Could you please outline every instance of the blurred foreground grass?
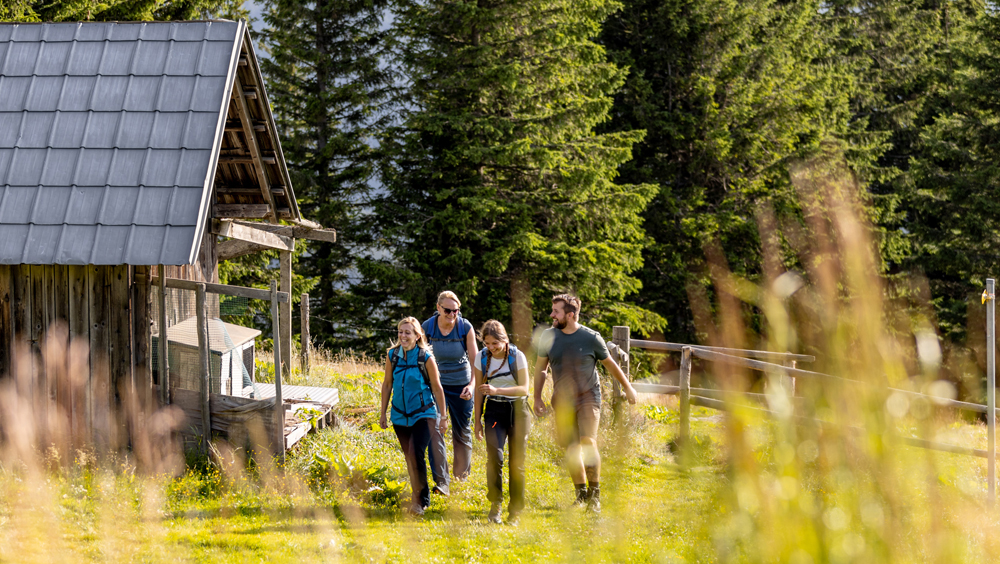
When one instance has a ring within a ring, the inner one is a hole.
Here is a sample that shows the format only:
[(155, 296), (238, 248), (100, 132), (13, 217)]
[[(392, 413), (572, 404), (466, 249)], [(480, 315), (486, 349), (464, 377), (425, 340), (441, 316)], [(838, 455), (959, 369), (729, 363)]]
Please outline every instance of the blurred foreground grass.
[[(720, 242), (705, 242), (706, 260), (687, 289), (700, 344), (814, 354), (817, 362), (802, 367), (831, 377), (801, 374), (792, 388), (780, 366), (753, 372), (731, 365), (695, 361), (695, 381), (730, 398), (725, 414), (694, 407), (690, 451), (680, 466), (671, 444), (677, 431), (676, 399), (654, 396), (631, 408), (612, 426), (606, 409), (601, 428), (603, 514), (596, 516), (571, 509), (573, 492), (548, 420), (536, 420), (528, 441), (526, 513), (518, 527), (487, 525), (482, 443), (476, 443), (473, 475), (446, 499), (435, 497), (424, 519), (402, 517), (398, 504), (409, 494), (404, 464), (394, 434), (376, 427), (381, 362), (329, 355), (307, 376), (294, 372), (289, 382), (340, 388), (339, 427), (314, 434), (298, 445), (279, 472), (267, 458), (246, 464), (241, 453), (220, 443), (210, 459), (191, 458), (182, 467), (168, 448), (156, 449), (170, 423), (143, 425), (147, 412), (132, 411), (132, 454), (96, 457), (38, 447), (69, 433), (52, 411), (24, 409), (34, 396), (29, 370), (0, 386), (0, 562), (328, 561), (333, 562), (767, 562), (796, 563), (992, 562), (1000, 559), (1000, 512), (987, 504), (986, 463), (983, 459), (907, 447), (900, 438), (913, 437), (980, 449), (986, 446), (985, 425), (937, 405), (931, 396), (976, 400), (983, 397), (983, 325), (970, 326), (968, 344), (940, 344), (926, 281), (883, 277), (860, 200), (866, 197), (838, 156), (793, 166), (791, 180), (801, 207), (793, 213), (764, 204), (757, 210), (763, 271), (751, 277), (729, 271)], [(76, 365), (57, 355), (48, 355), (48, 370)], [(749, 405), (747, 391), (765, 392), (764, 404)], [(670, 361), (653, 369), (649, 356), (645, 373), (669, 373)], [(980, 307), (977, 288), (970, 288), (970, 311)], [(919, 398), (892, 389), (933, 392)]]
[[(765, 420), (754, 421), (745, 428), (758, 470), (752, 478), (734, 468), (725, 445), (727, 415), (701, 408), (693, 408), (694, 453), (691, 468), (682, 471), (668, 445), (676, 434), (676, 404), (669, 398), (646, 396), (615, 425), (602, 424), (604, 511), (599, 517), (571, 509), (572, 490), (548, 420), (536, 420), (529, 439), (527, 511), (518, 527), (487, 524), (482, 442), (475, 445), (473, 477), (454, 485), (450, 498), (433, 497), (431, 508), (422, 520), (401, 515), (398, 500), (409, 495), (404, 462), (393, 432), (377, 429), (377, 412), (371, 409), (380, 377), (375, 370), (362, 370), (337, 374), (318, 366), (317, 379), (350, 390), (340, 408), (342, 425), (311, 436), (290, 455), (284, 474), (256, 467), (234, 469), (223, 460), (189, 459), (187, 471), (177, 478), (139, 475), (128, 459), (80, 460), (71, 469), (31, 472), (9, 465), (0, 474), (0, 562), (92, 561), (96, 562), (243, 561), (415, 562), (420, 561), (504, 562), (682, 562), (757, 561), (820, 562), (932, 561), (983, 562), (998, 554), (995, 511), (985, 511), (985, 463), (981, 460), (902, 447), (897, 454), (903, 478), (899, 499), (890, 504), (864, 496), (874, 485), (858, 483), (858, 474), (843, 473), (827, 476), (818, 444), (806, 438), (793, 453), (774, 447), (781, 426)], [(938, 415), (936, 423), (953, 440), (980, 447), (985, 444), (985, 427)], [(796, 520), (761, 521), (769, 504), (795, 505)], [(790, 458), (799, 461), (805, 474), (794, 479), (784, 470)], [(371, 489), (374, 483), (387, 487), (394, 495)], [(762, 491), (767, 499), (748, 499)]]

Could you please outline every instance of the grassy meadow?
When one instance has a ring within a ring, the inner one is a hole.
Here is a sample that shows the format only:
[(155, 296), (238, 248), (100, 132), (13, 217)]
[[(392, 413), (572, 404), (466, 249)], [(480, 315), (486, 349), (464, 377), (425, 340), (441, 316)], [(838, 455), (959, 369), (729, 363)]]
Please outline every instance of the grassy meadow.
[[(91, 561), (95, 562), (240, 561), (410, 562), (415, 561), (514, 562), (803, 562), (940, 561), (982, 561), (997, 553), (995, 512), (985, 510), (985, 465), (983, 460), (900, 447), (894, 459), (900, 466), (893, 496), (879, 495), (876, 475), (823, 469), (830, 461), (823, 444), (804, 437), (793, 452), (784, 451), (779, 424), (694, 407), (692, 426), (694, 438), (690, 463), (682, 469), (671, 445), (677, 431), (677, 407), (674, 398), (646, 395), (611, 425), (607, 408), (601, 430), (604, 511), (596, 516), (571, 507), (573, 492), (548, 419), (535, 419), (529, 439), (526, 512), (518, 526), (488, 524), (482, 442), (475, 442), (473, 475), (465, 482), (453, 484), (449, 498), (434, 496), (425, 518), (406, 517), (399, 509), (409, 494), (404, 461), (392, 430), (378, 429), (376, 408), (380, 375), (375, 364), (347, 359), (327, 359), (306, 379), (297, 373), (292, 382), (335, 386), (342, 390), (338, 427), (311, 435), (291, 453), (283, 470), (242, 461), (239, 451), (217, 450), (211, 459), (191, 457), (177, 476), (144, 474), (129, 457), (79, 458), (63, 470), (46, 462), (42, 452), (36, 466), (5, 464), (0, 478), (0, 562)], [(939, 434), (952, 442), (982, 447), (986, 443), (983, 425), (933, 415)], [(738, 420), (750, 451), (748, 460), (739, 460), (726, 445)]]
[[(70, 433), (63, 413), (39, 408), (28, 371), (0, 381), (0, 562), (475, 562), (581, 562), (980, 563), (1000, 559), (1000, 513), (988, 503), (985, 459), (908, 447), (903, 439), (918, 438), (984, 450), (987, 440), (983, 422), (942, 405), (940, 397), (982, 401), (982, 341), (964, 348), (939, 342), (925, 287), (889, 287), (879, 273), (873, 243), (857, 202), (857, 185), (835, 167), (812, 165), (795, 170), (792, 179), (804, 202), (804, 224), (787, 226), (782, 237), (768, 237), (766, 212), (761, 220), (765, 273), (757, 284), (729, 271), (722, 261), (709, 264), (714, 295), (690, 287), (695, 319), (706, 343), (728, 347), (807, 352), (817, 359), (804, 368), (831, 376), (798, 375), (792, 395), (781, 367), (751, 373), (735, 365), (694, 361), (693, 385), (718, 388), (728, 399), (725, 412), (692, 407), (692, 436), (685, 449), (677, 449), (678, 407), (675, 397), (643, 396), (613, 421), (607, 403), (600, 432), (603, 512), (598, 516), (571, 508), (573, 490), (547, 418), (535, 419), (528, 441), (526, 510), (518, 527), (488, 524), (482, 443), (475, 444), (473, 474), (446, 498), (434, 497), (424, 518), (404, 517), (399, 508), (410, 495), (403, 459), (392, 431), (377, 428), (381, 361), (338, 355), (318, 359), (308, 377), (296, 372), (289, 383), (337, 387), (341, 392), (337, 426), (311, 435), (292, 451), (281, 469), (268, 457), (251, 458), (219, 441), (209, 457), (183, 456), (169, 444), (169, 410), (131, 414), (132, 445), (110, 455), (96, 446), (74, 448), (60, 438)], [(47, 343), (42, 356), (48, 370), (72, 371), (87, 343), (65, 350)], [(633, 374), (671, 374), (678, 359), (635, 354)], [(763, 392), (767, 415), (744, 392)], [(792, 253), (795, 264), (781, 262)]]

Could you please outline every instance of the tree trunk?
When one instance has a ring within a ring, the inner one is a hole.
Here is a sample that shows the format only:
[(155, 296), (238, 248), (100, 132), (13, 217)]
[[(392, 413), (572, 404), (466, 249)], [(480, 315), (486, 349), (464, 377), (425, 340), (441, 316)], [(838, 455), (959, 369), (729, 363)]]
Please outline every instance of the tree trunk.
[(512, 316), (511, 337), (515, 345), (520, 349), (526, 351), (531, 345), (533, 323), (531, 297), (531, 288), (529, 279), (526, 273), (521, 272), (514, 275), (511, 281), (511, 306)]

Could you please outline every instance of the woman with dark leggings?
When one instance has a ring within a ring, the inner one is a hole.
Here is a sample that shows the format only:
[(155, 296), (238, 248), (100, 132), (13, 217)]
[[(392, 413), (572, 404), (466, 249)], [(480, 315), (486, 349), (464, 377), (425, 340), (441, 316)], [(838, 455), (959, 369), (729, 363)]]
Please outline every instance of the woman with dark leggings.
[(381, 390), (380, 426), (386, 430), (390, 418), (387, 413), (391, 401), (391, 421), (405, 458), (412, 491), (412, 504), (404, 509), (416, 515), (422, 515), (430, 502), (425, 455), (431, 440), (432, 430), (445, 427), (445, 418), (437, 406), (444, 406), (444, 396), (435, 362), (419, 323), (415, 318), (407, 317), (397, 324), (399, 345), (388, 350), (385, 365), (385, 375)]
[(525, 461), (526, 443), (530, 422), (526, 399), (528, 392), (528, 366), (524, 354), (511, 344), (504, 327), (499, 321), (490, 320), (483, 325), (480, 335), (486, 346), (477, 355), (473, 368), (476, 384), (474, 422), (477, 439), (486, 441), (488, 498), (492, 505), (487, 520), (500, 524), (501, 503), (503, 490), (503, 448), (509, 443), (508, 469), (510, 502), (508, 508), (508, 524), (516, 525), (519, 514), (524, 507)]

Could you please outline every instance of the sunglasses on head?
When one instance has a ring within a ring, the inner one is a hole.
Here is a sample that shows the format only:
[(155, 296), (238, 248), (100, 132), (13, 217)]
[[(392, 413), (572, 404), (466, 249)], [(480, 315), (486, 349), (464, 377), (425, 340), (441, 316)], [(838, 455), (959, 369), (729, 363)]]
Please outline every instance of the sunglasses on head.
[(446, 315), (453, 313), (458, 313), (460, 309), (460, 308), (451, 309), (443, 306), (440, 306)]

